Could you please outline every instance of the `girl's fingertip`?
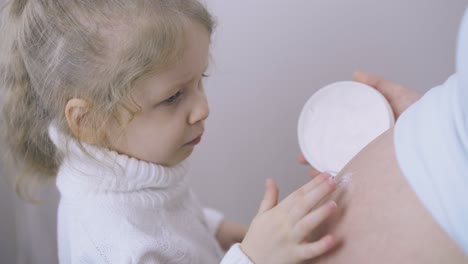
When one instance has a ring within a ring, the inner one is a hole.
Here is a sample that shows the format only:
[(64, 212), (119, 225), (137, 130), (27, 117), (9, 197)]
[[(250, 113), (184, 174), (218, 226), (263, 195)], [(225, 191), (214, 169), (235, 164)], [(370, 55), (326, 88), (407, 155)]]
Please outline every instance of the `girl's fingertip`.
[(337, 203), (335, 201), (331, 201), (328, 203), (328, 207), (333, 211), (335, 211), (337, 208)]
[(266, 188), (275, 188), (276, 184), (274, 180), (271, 178), (267, 178), (265, 182)]
[(323, 241), (327, 249), (329, 249), (333, 247), (336, 243), (336, 239), (331, 235), (328, 235), (323, 238)]
[(327, 181), (328, 184), (332, 187), (336, 186), (336, 184), (337, 184), (335, 179), (333, 178), (335, 177), (330, 176)]
[(319, 176), (321, 180), (326, 180), (330, 178), (332, 176), (328, 173), (320, 173)]
[(322, 173), (314, 168), (311, 168), (308, 173), (310, 176), (314, 178), (320, 175)]

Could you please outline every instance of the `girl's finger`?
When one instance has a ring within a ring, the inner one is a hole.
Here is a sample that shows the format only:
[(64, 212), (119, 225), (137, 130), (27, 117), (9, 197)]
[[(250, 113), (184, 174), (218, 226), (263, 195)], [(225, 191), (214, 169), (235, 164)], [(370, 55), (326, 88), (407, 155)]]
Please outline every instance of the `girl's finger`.
[(300, 245), (299, 250), (299, 254), (301, 259), (305, 259), (307, 260), (318, 257), (319, 256), (324, 254), (337, 245), (337, 241), (336, 240), (333, 236), (329, 235), (327, 235), (318, 241), (310, 243), (307, 243)]
[(309, 171), (309, 175), (312, 177), (314, 177), (318, 176), (321, 172), (316, 169), (312, 167)]
[(323, 173), (322, 173), (292, 193), (288, 196), (281, 202), (281, 206), (284, 206), (288, 211), (300, 200), (305, 196), (312, 190), (331, 177), (329, 174)]
[(321, 173), (311, 181), (300, 188), (302, 192), (306, 194), (318, 187), (321, 186), (322, 183), (326, 181), (330, 181), (329, 183), (331, 184), (335, 182), (333, 177), (328, 173)]
[(333, 214), (337, 209), (337, 205), (333, 200), (328, 202), (304, 217), (294, 226), (292, 233), (295, 241), (300, 242), (306, 238), (322, 223)]
[(289, 212), (290, 219), (292, 223), (297, 223), (303, 218), (310, 213), (312, 209), (318, 205), (321, 200), (331, 193), (336, 189), (336, 183), (333, 178), (329, 178), (329, 179), (323, 182), (317, 187), (306, 194), (302, 199), (298, 199), (293, 205)]
[(278, 201), (279, 191), (274, 180), (270, 179), (266, 179), (266, 188), (263, 200), (262, 199), (258, 213), (259, 214), (263, 213), (277, 205)]

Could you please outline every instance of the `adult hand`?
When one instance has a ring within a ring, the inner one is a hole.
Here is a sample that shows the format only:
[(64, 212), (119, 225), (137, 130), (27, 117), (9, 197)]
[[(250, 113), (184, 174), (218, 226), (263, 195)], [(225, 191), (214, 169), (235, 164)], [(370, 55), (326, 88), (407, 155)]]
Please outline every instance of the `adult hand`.
[(374, 88), (380, 92), (389, 102), (391, 106), (396, 118), (397, 118), (410, 106), (421, 98), (422, 94), (417, 91), (412, 89), (406, 88), (400, 85), (386, 80), (380, 77), (364, 72), (354, 72), (354, 80), (368, 85)]
[[(370, 86), (374, 88), (382, 94), (389, 102), (391, 106), (394, 113), (396, 119), (410, 106), (421, 98), (422, 94), (415, 90), (407, 88), (369, 73), (363, 72), (354, 72), (354, 80)], [(315, 168), (311, 167), (309, 171), (309, 175), (314, 177), (321, 173)], [(298, 157), (298, 162), (305, 165), (309, 165), (302, 153)]]

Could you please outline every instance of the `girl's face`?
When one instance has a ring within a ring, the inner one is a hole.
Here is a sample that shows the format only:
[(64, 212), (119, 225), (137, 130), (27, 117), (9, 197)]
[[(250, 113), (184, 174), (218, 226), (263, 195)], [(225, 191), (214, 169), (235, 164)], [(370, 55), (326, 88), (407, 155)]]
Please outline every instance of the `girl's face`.
[(149, 77), (142, 81), (132, 92), (132, 96), (141, 108), (126, 127), (124, 135), (118, 136), (112, 147), (118, 152), (141, 160), (166, 166), (173, 166), (187, 158), (192, 152), (195, 146), (199, 141), (204, 131), (204, 120), (209, 116), (209, 109), (202, 82), (208, 63), (210, 38), (208, 32), (200, 25), (192, 22), (187, 28), (186, 48), (183, 58), (172, 67), (167, 70)]

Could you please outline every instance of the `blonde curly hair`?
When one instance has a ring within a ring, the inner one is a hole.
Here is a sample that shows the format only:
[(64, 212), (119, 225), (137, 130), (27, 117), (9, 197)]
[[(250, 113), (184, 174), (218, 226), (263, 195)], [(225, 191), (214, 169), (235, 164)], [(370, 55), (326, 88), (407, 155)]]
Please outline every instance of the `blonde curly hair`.
[(65, 117), (65, 106), (71, 98), (82, 98), (90, 102), (92, 106), (85, 123), (95, 131), (100, 145), (109, 146), (108, 140), (98, 135), (98, 131), (113, 119), (119, 121), (119, 112), (123, 109), (134, 114), (139, 108), (128, 95), (137, 81), (174, 63), (184, 51), (184, 23), (199, 22), (211, 36), (214, 26), (214, 20), (202, 3), (196, 0), (14, 0), (8, 2), (1, 11), (0, 52), (0, 92), (3, 97), (1, 103), (1, 122), (2, 140), (7, 149), (5, 153), (10, 161), (14, 162), (16, 174), (16, 189), (21, 196), (38, 183), (55, 177), (62, 158), (48, 135), (48, 129), (52, 122), (60, 132), (73, 138)]

